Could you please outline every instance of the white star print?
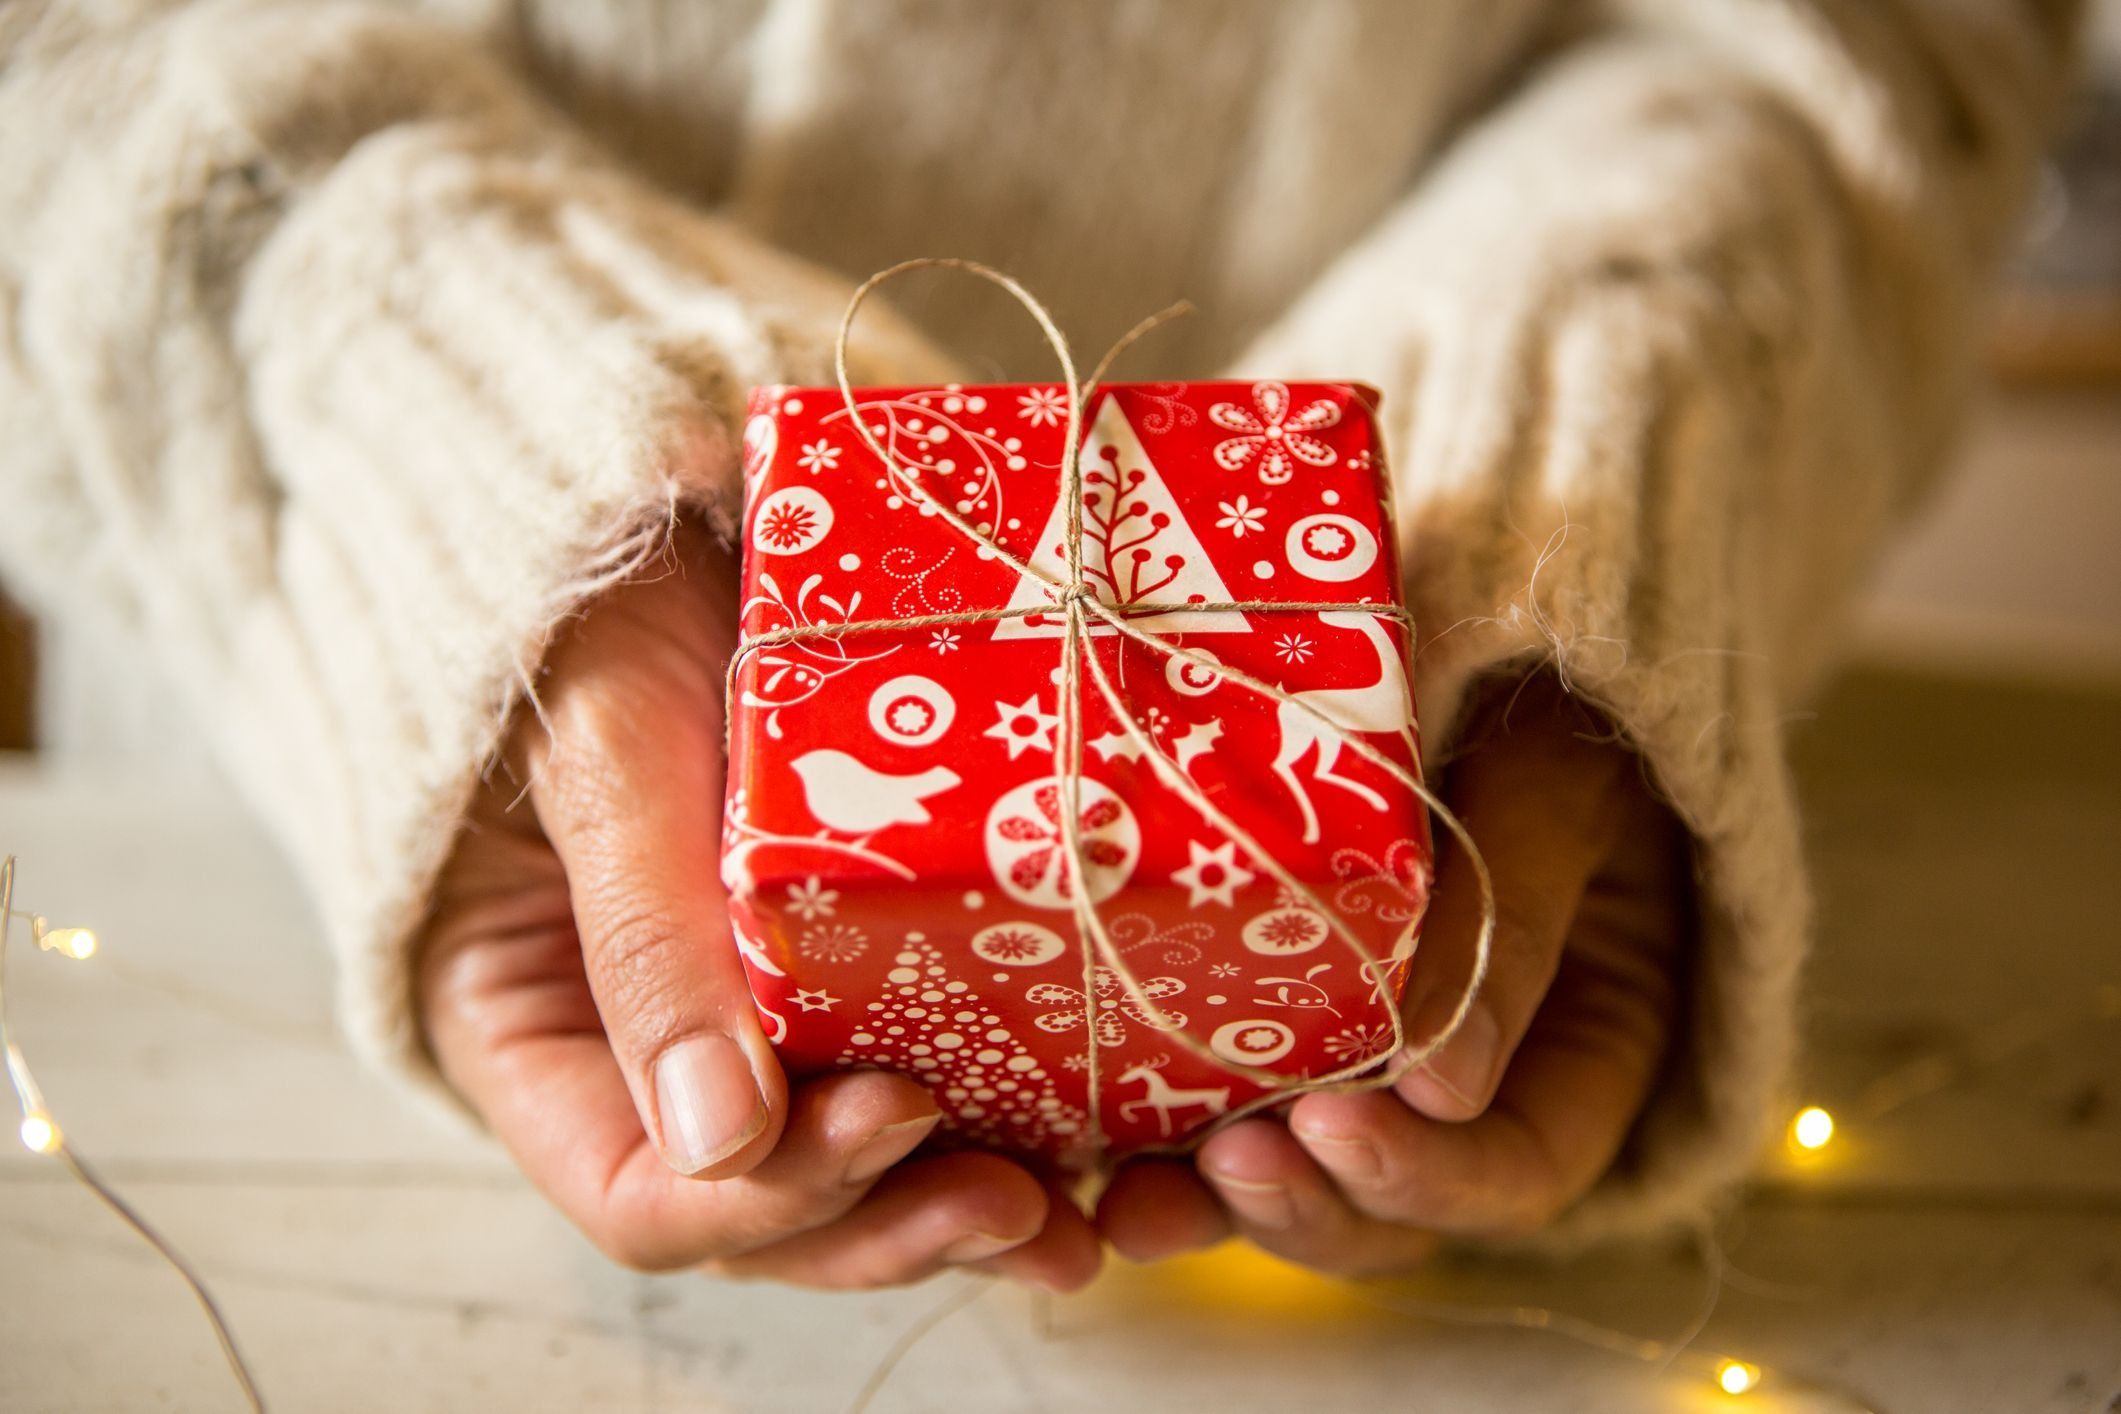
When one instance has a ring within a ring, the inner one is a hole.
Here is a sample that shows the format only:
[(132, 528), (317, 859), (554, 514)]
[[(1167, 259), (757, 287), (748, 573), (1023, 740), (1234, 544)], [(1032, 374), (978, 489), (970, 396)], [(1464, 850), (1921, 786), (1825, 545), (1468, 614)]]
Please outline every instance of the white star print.
[(824, 990), (798, 989), (791, 998), (804, 1012), (819, 1011), (829, 1012), (841, 999), (831, 996)]
[(1188, 769), (1193, 760), (1212, 751), (1214, 744), (1223, 735), (1223, 727), (1219, 718), (1212, 718), (1207, 721), (1193, 724), (1185, 734), (1174, 743), (1177, 764), (1181, 770)]
[(1171, 875), (1171, 880), (1189, 890), (1189, 907), (1197, 909), (1211, 902), (1226, 907), (1234, 906), (1236, 891), (1254, 880), (1256, 874), (1236, 861), (1236, 843), (1228, 841), (1211, 850), (1196, 840), (1188, 841), (1189, 864)]
[(1014, 705), (996, 701), (994, 705), (999, 715), (998, 721), (984, 732), (984, 736), (1002, 741), (1008, 748), (1010, 760), (1014, 760), (1026, 750), (1037, 749), (1049, 751), (1053, 748), (1053, 734), (1059, 723), (1059, 716), (1041, 711), (1038, 697), (1035, 692), (1021, 704)]

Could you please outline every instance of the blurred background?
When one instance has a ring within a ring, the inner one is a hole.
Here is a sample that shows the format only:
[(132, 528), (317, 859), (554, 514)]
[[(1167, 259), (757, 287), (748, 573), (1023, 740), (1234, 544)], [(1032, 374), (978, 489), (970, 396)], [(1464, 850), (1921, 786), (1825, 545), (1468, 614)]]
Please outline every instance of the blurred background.
[(2121, 4), (2100, 5), (2093, 71), (2079, 98), (2075, 121), (2045, 171), (2021, 252), (2000, 301), (1991, 350), (1998, 386), (1972, 417), (1960, 467), (1883, 569), (1863, 619), (1856, 657), (1947, 672), (2042, 677), (2114, 687), (2121, 678)]

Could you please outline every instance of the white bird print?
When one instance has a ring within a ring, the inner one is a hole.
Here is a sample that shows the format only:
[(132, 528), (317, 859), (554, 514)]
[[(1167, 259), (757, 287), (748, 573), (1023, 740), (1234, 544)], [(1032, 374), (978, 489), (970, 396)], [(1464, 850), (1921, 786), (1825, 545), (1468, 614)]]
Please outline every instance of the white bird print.
[(960, 784), (961, 777), (947, 768), (936, 767), (911, 775), (895, 775), (875, 770), (845, 752), (820, 748), (798, 758), (791, 764), (803, 783), (806, 804), (813, 817), (831, 830), (862, 836), (895, 824), (926, 824), (933, 818), (921, 801)]

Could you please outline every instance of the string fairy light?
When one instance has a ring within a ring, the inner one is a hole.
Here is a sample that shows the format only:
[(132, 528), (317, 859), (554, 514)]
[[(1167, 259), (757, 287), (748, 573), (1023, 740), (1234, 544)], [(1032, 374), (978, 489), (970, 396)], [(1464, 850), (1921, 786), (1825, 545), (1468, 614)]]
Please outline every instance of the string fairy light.
[(2077, 1027), (2121, 1021), (2121, 983), (2110, 983), (2091, 988), (2091, 1006), (2069, 1005), (2040, 1009), (2008, 1017), (1978, 1032), (1962, 1047), (1925, 1053), (1877, 1077), (1856, 1092), (1840, 1114), (1819, 1103), (1807, 1104), (1793, 1113), (1785, 1129), (1786, 1146), (1799, 1159), (1813, 1159), (1842, 1143), (1845, 1119), (1861, 1129), (1904, 1106), (1937, 1093), (2024, 1052), (2049, 1043)]
[(1823, 1107), (1815, 1105), (1803, 1108), (1794, 1115), (1789, 1125), (1788, 1136), (1790, 1144), (1799, 1151), (1815, 1152), (1824, 1148), (1832, 1141), (1836, 1127), (1832, 1114)]
[[(1550, 1334), (1665, 1371), (1681, 1370), (1733, 1398), (1756, 1393), (1769, 1378), (1762, 1365), (1730, 1354), (1695, 1349), (1718, 1304), (1724, 1282), (1725, 1259), (1714, 1233), (1704, 1227), (1692, 1231), (1703, 1273), (1703, 1292), (1697, 1309), (1680, 1334), (1664, 1339), (1625, 1332), (1559, 1309), (1533, 1305), (1477, 1306), (1435, 1301), (1410, 1301), (1377, 1282), (1357, 1283), (1354, 1290), (1373, 1305), (1402, 1315), (1450, 1324), (1521, 1329)], [(1850, 1390), (1784, 1375), (1777, 1382), (1793, 1389), (1807, 1388), (1839, 1398), (1855, 1414), (1876, 1413)]]
[(5, 985), (6, 945), (16, 918), (25, 920), (39, 949), (84, 962), (98, 954), (99, 940), (91, 930), (78, 927), (52, 927), (42, 915), (16, 911), (13, 905), (16, 861), (12, 855), (0, 860), (0, 1049), (4, 1049), (6, 1069), (21, 1115), (18, 1136), (31, 1153), (58, 1159), (81, 1184), (158, 1253), (179, 1276), (206, 1317), (240, 1391), (251, 1411), (264, 1414), (265, 1405), (253, 1376), (218, 1305), (204, 1281), (183, 1255), (133, 1208), (98, 1173), (69, 1141), (45, 1100), (8, 1024)]
[[(1413, 1298), (1385, 1283), (1335, 1281), (1238, 1243), (1178, 1263), (1204, 1273), (1189, 1285), (1205, 1298), (1268, 1306), (1280, 1314), (1347, 1297), (1408, 1318), (1460, 1325), (1538, 1331), (1665, 1370), (1682, 1370), (1728, 1400), (1745, 1399), (1771, 1387), (1832, 1397), (1857, 1414), (1871, 1414), (1872, 1407), (1850, 1389), (1731, 1354), (1694, 1349), (1719, 1301), (1725, 1263), (1714, 1234), (1705, 1229), (1694, 1232), (1705, 1274), (1702, 1304), (1681, 1333), (1666, 1339), (1636, 1335), (1559, 1309), (1534, 1305), (1481, 1306)], [(1981, 1033), (1956, 1054), (1928, 1054), (1875, 1078), (1855, 1094), (1845, 1112), (1859, 1128), (2036, 1046), (2049, 1043), (2082, 1026), (2121, 1021), (2121, 983), (2094, 987), (2091, 1006), (2053, 1008), (2006, 1019)], [(994, 1288), (993, 1282), (975, 1282), (949, 1295), (912, 1323), (864, 1383), (848, 1414), (865, 1412), (897, 1366), (935, 1328)], [(1814, 1103), (1794, 1111), (1784, 1130), (1788, 1148), (1800, 1157), (1813, 1158), (1844, 1142), (1845, 1124), (1828, 1106)]]
[(75, 927), (53, 928), (44, 916), (10, 908), (8, 912), (11, 917), (26, 920), (31, 930), (32, 938), (40, 950), (58, 952), (74, 960), (83, 961), (93, 958), (99, 947), (97, 935), (87, 928)]
[(906, 1357), (940, 1325), (993, 1290), (997, 1284), (993, 1278), (969, 1271), (963, 1283), (931, 1306), (901, 1333), (867, 1377), (846, 1408), (845, 1414), (867, 1414), (874, 1400)]
[(1716, 1384), (1727, 1394), (1735, 1396), (1748, 1393), (1758, 1387), (1762, 1374), (1758, 1366), (1739, 1360), (1727, 1358), (1719, 1360), (1716, 1371)]
[[(1860, 1128), (2035, 1047), (2051, 1043), (2077, 1028), (2121, 1020), (2121, 983), (2092, 988), (2092, 1005), (2051, 1008), (2007, 1018), (1980, 1032), (1960, 1052), (1925, 1054), (1870, 1081), (1857, 1092), (1847, 1110)], [(1543, 1307), (1474, 1308), (1428, 1303), (1418, 1309), (1392, 1305), (1406, 1314), (1468, 1324), (1509, 1326), (1550, 1331), (1608, 1351), (1663, 1365), (1687, 1361), (1706, 1371), (1713, 1386), (1727, 1396), (1738, 1397), (1756, 1393), (1770, 1378), (1764, 1366), (1732, 1355), (1694, 1355), (1688, 1349), (1707, 1324), (1721, 1280), (1722, 1254), (1710, 1232), (1697, 1233), (1709, 1274), (1709, 1297), (1685, 1336), (1672, 1342), (1637, 1337)], [(1843, 1123), (1828, 1106), (1813, 1103), (1794, 1111), (1785, 1129), (1786, 1145), (1799, 1160), (1814, 1159), (1843, 1141)], [(1831, 1393), (1857, 1409), (1868, 1409), (1851, 1391), (1781, 1373), (1776, 1383)]]
[[(49, 1108), (8, 1025), (4, 967), (14, 919), (24, 919), (38, 948), (78, 962), (98, 956), (100, 941), (88, 928), (53, 927), (43, 916), (13, 909), (16, 860), (0, 858), (0, 1045), (20, 1112), (19, 1138), (32, 1153), (59, 1159), (81, 1183), (142, 1238), (178, 1273), (208, 1320), (247, 1405), (261, 1414), (266, 1406), (232, 1333), (203, 1280), (178, 1251), (107, 1185), (69, 1141)], [(1721, 1252), (1704, 1232), (1704, 1253), (1710, 1274), (1704, 1306), (1683, 1335), (1668, 1341), (1632, 1335), (1559, 1310), (1537, 1306), (1485, 1308), (1435, 1302), (1411, 1303), (1372, 1283), (1335, 1284), (1339, 1290), (1397, 1314), (1449, 1323), (1537, 1330), (1664, 1368), (1698, 1369), (1717, 1392), (1732, 1399), (1751, 1395), (1770, 1384), (1832, 1392), (1858, 1410), (1867, 1408), (1851, 1394), (1732, 1355), (1695, 1353), (1690, 1347), (1707, 1323), (1720, 1282)], [(1864, 1125), (2081, 1026), (2121, 1020), (2121, 983), (2094, 988), (2091, 1005), (2016, 1015), (1983, 1032), (1955, 1053), (1924, 1055), (1875, 1079), (1857, 1093), (1846, 1111)], [(866, 1410), (905, 1357), (936, 1328), (996, 1287), (992, 1281), (973, 1280), (953, 1292), (913, 1322), (862, 1386), (849, 1409)], [(1844, 1141), (1844, 1120), (1823, 1104), (1809, 1104), (1794, 1112), (1785, 1130), (1791, 1150), (1815, 1156)], [(1220, 1292), (1257, 1290), (1260, 1282), (1219, 1280), (1210, 1284)], [(1232, 1259), (1274, 1262), (1265, 1255), (1234, 1247)]]

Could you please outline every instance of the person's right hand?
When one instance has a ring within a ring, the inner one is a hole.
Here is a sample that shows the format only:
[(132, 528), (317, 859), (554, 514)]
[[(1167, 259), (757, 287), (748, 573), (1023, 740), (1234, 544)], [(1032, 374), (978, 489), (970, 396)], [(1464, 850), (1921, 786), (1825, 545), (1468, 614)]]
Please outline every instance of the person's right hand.
[(734, 557), (701, 528), (686, 526), (667, 560), (593, 601), (550, 654), (535, 712), (524, 711), (439, 880), (418, 973), (418, 1009), (440, 1071), (507, 1147), (531, 1181), (611, 1257), (634, 1268), (692, 1267), (834, 1289), (906, 1283), (959, 1263), (1068, 1291), (1088, 1282), (1100, 1263), (1098, 1240), (1069, 1200), (1003, 1157), (969, 1152), (907, 1158), (940, 1118), (925, 1088), (906, 1077), (871, 1071), (835, 1074), (790, 1088), (764, 1036), (732, 937), (718, 872), (724, 665), (738, 638)]

